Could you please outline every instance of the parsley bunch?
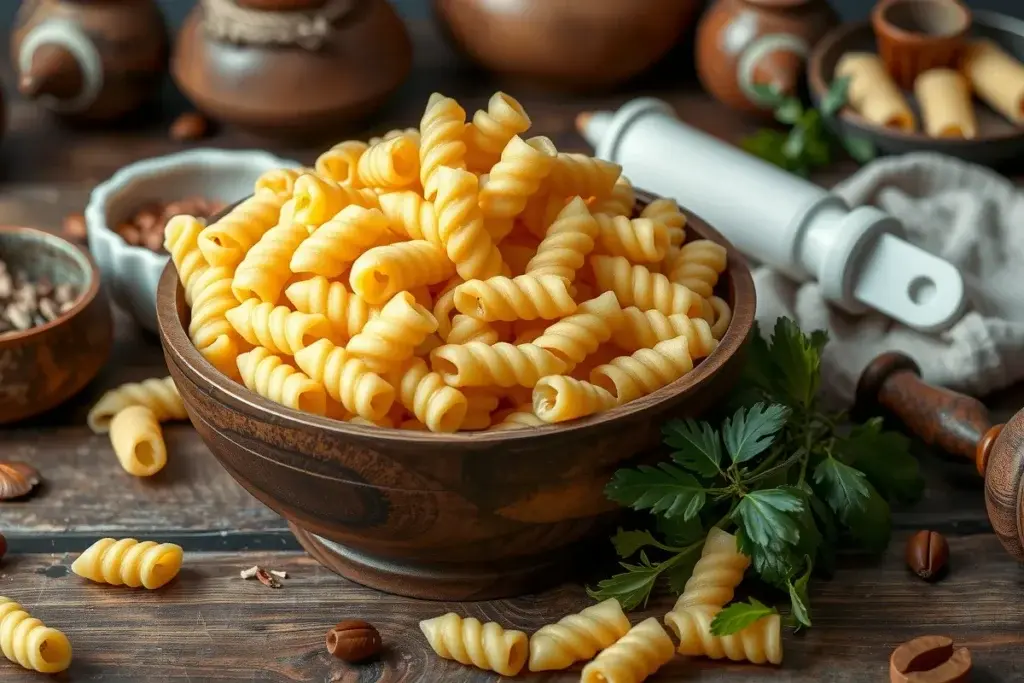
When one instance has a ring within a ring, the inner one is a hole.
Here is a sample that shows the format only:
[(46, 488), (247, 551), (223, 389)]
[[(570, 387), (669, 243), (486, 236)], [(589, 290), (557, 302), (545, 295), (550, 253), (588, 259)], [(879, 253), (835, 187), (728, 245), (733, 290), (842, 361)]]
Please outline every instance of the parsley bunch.
[[(619, 470), (606, 488), (606, 495), (616, 503), (652, 514), (650, 529), (621, 530), (611, 539), (620, 558), (624, 571), (599, 583), (590, 593), (596, 599), (617, 598), (627, 610), (645, 603), (656, 585), (664, 581), (675, 595), (681, 592), (701, 552), (708, 529), (714, 526), (736, 533), (740, 550), (751, 558), (753, 572), (767, 584), (789, 594), (791, 626), (811, 626), (807, 586), (814, 570), (830, 574), (839, 548), (850, 547), (876, 553), (886, 549), (890, 535), (889, 501), (912, 502), (920, 496), (924, 485), (905, 436), (884, 430), (879, 419), (852, 426), (844, 412), (826, 412), (818, 403), (821, 355), (828, 337), (823, 331), (804, 335), (792, 320), (781, 318), (768, 341), (756, 327), (748, 348), (744, 374), (732, 402), (739, 407), (716, 429), (706, 422), (672, 420), (663, 427), (664, 443), (672, 449), (669, 462)], [(717, 636), (735, 632), (775, 610), (755, 600), (732, 604), (717, 615), (712, 629)]]

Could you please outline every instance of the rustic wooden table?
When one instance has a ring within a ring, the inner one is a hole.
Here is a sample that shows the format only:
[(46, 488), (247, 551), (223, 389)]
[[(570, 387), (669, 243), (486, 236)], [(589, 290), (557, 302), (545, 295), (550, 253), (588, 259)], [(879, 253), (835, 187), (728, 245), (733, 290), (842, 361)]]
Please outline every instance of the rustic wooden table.
[[(118, 384), (167, 374), (158, 341), (118, 314), (116, 346), (102, 375), (70, 403), (34, 421), (0, 429), (0, 458), (32, 462), (43, 474), (46, 484), (28, 501), (0, 504), (0, 528), (11, 544), (0, 570), (0, 594), (25, 603), (36, 616), (68, 633), (76, 653), (71, 670), (57, 679), (80, 681), (204, 681), (208, 680), (485, 683), (499, 678), (435, 658), (417, 628), (418, 620), (452, 610), (529, 632), (589, 603), (580, 584), (567, 584), (541, 595), (483, 603), (439, 604), (384, 595), (336, 577), (299, 551), (283, 520), (245, 493), (215, 461), (188, 423), (165, 426), (170, 460), (165, 470), (148, 481), (127, 476), (117, 465), (106, 437), (92, 435), (84, 424), (87, 409), (103, 391)], [(969, 463), (951, 463), (934, 453), (923, 453), (929, 483), (925, 499), (913, 509), (896, 513), (894, 538), (888, 553), (879, 560), (850, 559), (832, 580), (813, 583), (814, 629), (785, 637), (786, 663), (780, 670), (677, 659), (653, 680), (885, 681), (891, 648), (918, 634), (948, 633), (973, 650), (977, 681), (1024, 680), (1024, 632), (1019, 607), (1024, 573), (1002, 550), (986, 521), (981, 485)], [(126, 163), (182, 148), (165, 136), (168, 123), (186, 105), (170, 92), (162, 107), (137, 125), (104, 132), (61, 128), (22, 101), (9, 102), (10, 125), (0, 150), (0, 223), (31, 225), (57, 231), (65, 214), (82, 210), (92, 187)], [(552, 137), (562, 150), (585, 148), (572, 126), (579, 110), (612, 107), (635, 95), (651, 93), (673, 101), (684, 119), (733, 142), (754, 128), (687, 85), (670, 88), (642, 83), (614, 96), (582, 98), (515, 89), (533, 116), (536, 132)], [(187, 550), (181, 577), (158, 593), (115, 589), (84, 582), (68, 572), (75, 555), (103, 535), (177, 542)], [(437, 88), (475, 108), (499, 85), (458, 65), (429, 25), (414, 24), (418, 64), (408, 83), (371, 129), (351, 132), (359, 138), (416, 120), (429, 93)], [(378, 625), (387, 647), (380, 661), (356, 668), (331, 658), (324, 648), (324, 633), (335, 621), (361, 617)], [(939, 584), (926, 584), (909, 575), (902, 561), (903, 540), (919, 527), (947, 533), (952, 550), (951, 575)], [(279, 591), (239, 578), (239, 570), (256, 564), (289, 572)], [(233, 148), (264, 146), (262, 142), (228, 130), (198, 144)], [(0, 660), (0, 679), (18, 683), (42, 679)], [(989, 401), (1004, 418), (1024, 392), (1012, 391)], [(315, 158), (316, 148), (275, 147), (274, 151), (309, 164)], [(562, 682), (577, 680), (578, 672), (531, 675), (523, 680)], [(672, 63), (649, 82), (679, 83), (679, 71)], [(666, 596), (652, 603), (645, 615), (662, 615), (672, 602)], [(842, 165), (818, 180), (830, 185), (853, 169)]]

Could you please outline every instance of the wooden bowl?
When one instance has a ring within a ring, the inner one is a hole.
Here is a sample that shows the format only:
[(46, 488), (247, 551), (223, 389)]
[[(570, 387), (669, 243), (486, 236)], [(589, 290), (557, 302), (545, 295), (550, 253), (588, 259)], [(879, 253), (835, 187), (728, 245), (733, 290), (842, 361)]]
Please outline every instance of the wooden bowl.
[(395, 594), (432, 599), (486, 599), (532, 592), (563, 579), (588, 541), (606, 538), (620, 512), (602, 493), (614, 470), (637, 461), (641, 453), (660, 442), (660, 426), (669, 417), (697, 415), (719, 400), (733, 385), (742, 367), (740, 351), (753, 326), (755, 302), (754, 284), (743, 258), (719, 233), (689, 214), (688, 235), (716, 240), (728, 248), (729, 265), (720, 282), (720, 293), (734, 308), (733, 322), (716, 350), (685, 377), (648, 396), (612, 410), (571, 423), (512, 431), (438, 434), (358, 426), (292, 410), (254, 394), (214, 369), (192, 346), (186, 331), (189, 315), (174, 267), (164, 270), (158, 293), (158, 322), (168, 367), (198, 433), (227, 471), (254, 496), (287, 519), (301, 544), (325, 566), (359, 583)]
[(107, 298), (100, 286), (100, 272), (86, 252), (60, 237), (32, 228), (0, 226), (0, 256), (12, 271), (24, 270), (32, 279), (47, 279), (55, 285), (70, 283), (83, 293), (73, 308), (49, 323), (20, 332), (0, 335), (0, 424), (7, 424), (33, 416), (55, 407), (75, 394), (97, 375), (107, 359), (113, 340), (112, 318)]

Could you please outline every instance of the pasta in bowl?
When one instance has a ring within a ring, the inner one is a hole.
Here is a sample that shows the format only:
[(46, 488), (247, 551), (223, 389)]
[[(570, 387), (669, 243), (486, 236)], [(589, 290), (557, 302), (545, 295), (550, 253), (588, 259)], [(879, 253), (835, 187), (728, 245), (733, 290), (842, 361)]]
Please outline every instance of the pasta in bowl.
[[(753, 324), (755, 290), (742, 257), (712, 228), (672, 203), (645, 195), (583, 156), (559, 154), (549, 143), (509, 134), (499, 159), (446, 148), (445, 135), (470, 139), (465, 122), (444, 128), (430, 117), (432, 107), (458, 122), (457, 105), (433, 97), (418, 135), (401, 131), (373, 145), (346, 143), (356, 159), (346, 167), (295, 173), (286, 184), (258, 188), (252, 200), (278, 203), (278, 222), (240, 229), (238, 240), (218, 236), (219, 224), (237, 224), (244, 202), (204, 229), (183, 217), (167, 230), (172, 263), (161, 277), (157, 311), (168, 367), (194, 425), (218, 460), (252, 494), (288, 519), (301, 544), (326, 566), (363, 584), (399, 594), (442, 599), (498, 597), (526, 592), (559, 580), (582, 545), (614, 524), (616, 512), (602, 492), (613, 471), (657, 443), (664, 418), (698, 414), (728, 390), (740, 370), (740, 350)], [(400, 136), (419, 148), (419, 173), (411, 173), (406, 149), (394, 175), (388, 173), (388, 142)], [(515, 159), (535, 152), (552, 160), (546, 173), (532, 165), (516, 170)], [(380, 168), (359, 172), (372, 150)], [(218, 261), (221, 248), (240, 245), (229, 260)], [(499, 125), (480, 128), (501, 135)]]

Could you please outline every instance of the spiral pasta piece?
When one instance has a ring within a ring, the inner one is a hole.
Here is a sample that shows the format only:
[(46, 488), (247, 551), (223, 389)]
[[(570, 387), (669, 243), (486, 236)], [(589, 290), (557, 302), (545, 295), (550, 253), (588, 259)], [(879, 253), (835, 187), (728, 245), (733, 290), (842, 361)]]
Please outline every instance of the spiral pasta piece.
[(512, 138), (527, 131), (531, 125), (531, 120), (521, 104), (514, 98), (502, 92), (495, 92), (489, 100), (487, 109), (476, 111), (471, 122), (466, 125), (464, 136), (466, 147), (466, 163), (471, 171), (486, 171), (499, 161), (503, 150)]
[(567, 204), (567, 196), (551, 193), (542, 189), (528, 200), (526, 206), (517, 219), (527, 230), (531, 234), (538, 239), (544, 239), (550, 227)]
[(235, 360), (238, 354), (250, 347), (226, 320), (225, 312), (238, 305), (232, 289), (233, 270), (225, 267), (212, 267), (206, 269), (196, 280), (194, 286), (195, 293), (188, 330), (190, 339), (201, 354), (221, 372), (234, 379), (238, 378)]
[(549, 423), (563, 422), (591, 415), (615, 407), (617, 403), (616, 399), (606, 390), (591, 383), (563, 375), (553, 375), (539, 379), (533, 390), (533, 411), (542, 422)]
[(438, 373), (430, 371), (425, 361), (419, 358), (413, 358), (401, 369), (390, 374), (387, 378), (396, 390), (398, 401), (432, 432), (454, 432), (461, 427), (468, 409), (468, 402), (465, 395), (457, 389), (446, 385)]
[(534, 275), (555, 275), (563, 278), (570, 282), (575, 280), (577, 271), (584, 265), (585, 258), (594, 248), (599, 232), (598, 222), (592, 216), (584, 201), (579, 197), (575, 197), (559, 213), (547, 229), (547, 233), (538, 246), (535, 254), (528, 263), (525, 272)]
[(573, 313), (577, 306), (569, 293), (567, 280), (557, 276), (528, 274), (514, 278), (498, 276), (483, 280), (471, 280), (456, 287), (454, 302), (459, 312), (486, 321), (507, 321), (545, 319), (557, 319)]
[(665, 225), (669, 236), (670, 246), (678, 248), (685, 242), (685, 233), (686, 217), (680, 210), (675, 200), (662, 198), (654, 200), (643, 209), (640, 215)]
[(320, 176), (338, 183), (345, 183), (353, 187), (363, 187), (358, 172), (358, 165), (361, 158), (370, 146), (362, 141), (352, 140), (346, 140), (335, 145), (318, 157), (315, 163), (315, 170)]
[(303, 168), (279, 168), (266, 171), (259, 176), (254, 185), (254, 194), (268, 192), (278, 197), (283, 202), (291, 198), (294, 190), (295, 181), (303, 174), (311, 173), (313, 169)]
[(413, 240), (371, 248), (357, 258), (351, 269), (349, 281), (353, 291), (372, 304), (384, 304), (400, 291), (411, 290), (445, 281), (455, 274), (454, 266), (443, 249), (425, 240)]
[(602, 199), (611, 195), (614, 186), (621, 174), (621, 166), (607, 161), (576, 153), (559, 153), (547, 182), (547, 187), (551, 193), (566, 197), (577, 195), (585, 198), (594, 197)]
[(399, 190), (414, 186), (419, 178), (420, 162), (420, 150), (416, 140), (410, 136), (401, 135), (371, 147), (359, 158), (357, 169), (360, 185), (389, 190)]
[(716, 296), (712, 296), (707, 300), (713, 311), (713, 322), (711, 328), (712, 336), (716, 339), (721, 340), (730, 325), (732, 317), (732, 311), (728, 303)]
[(567, 669), (575, 662), (591, 659), (600, 651), (610, 646), (630, 630), (630, 623), (617, 600), (613, 598), (585, 608), (577, 614), (568, 615), (555, 623), (546, 625), (536, 632), (530, 639), (529, 671), (535, 672)]
[(115, 415), (126, 408), (133, 406), (143, 406), (151, 410), (159, 421), (176, 420), (187, 420), (188, 416), (179, 393), (171, 377), (151, 378), (138, 383), (126, 383), (106, 392), (90, 410), (87, 416), (87, 424), (92, 431), (98, 434), (107, 432)]
[(277, 302), (285, 285), (292, 275), (289, 264), (294, 251), (308, 236), (308, 230), (305, 224), (287, 218), (285, 213), (291, 213), (288, 202), (282, 210), (282, 218), (278, 225), (268, 230), (248, 252), (236, 269), (232, 283), (232, 289), (238, 302), (254, 297), (258, 298), (262, 301), (273, 304)]
[(712, 659), (728, 658), (733, 661), (748, 661), (755, 664), (781, 664), (783, 659), (783, 649), (781, 633), (781, 618), (777, 613), (764, 617), (736, 633), (726, 636), (714, 636), (711, 632), (711, 623), (722, 607), (710, 605), (697, 605), (670, 612), (665, 621), (676, 634), (680, 642), (678, 650), (680, 654), (692, 656), (706, 656)]
[(604, 214), (610, 216), (622, 216), (631, 217), (634, 211), (636, 199), (633, 187), (629, 180), (624, 176), (620, 176), (613, 187), (609, 196), (595, 203), (592, 208), (593, 214)]
[(574, 366), (579, 363), (587, 356), (595, 352), (601, 344), (609, 340), (622, 323), (623, 313), (613, 292), (606, 292), (597, 298), (586, 301), (578, 306), (574, 314), (568, 316), (546, 328), (541, 335), (532, 340), (534, 344), (549, 351), (569, 366)]
[(466, 112), (454, 99), (446, 97), (438, 93), (433, 93), (430, 97), (420, 124), (419, 167), (420, 178), (426, 199), (433, 199), (438, 192), (440, 179), (437, 175), (439, 168), (465, 169), (466, 146), (462, 139), (466, 120)]
[(368, 141), (368, 145), (372, 147), (383, 142), (393, 139), (400, 136), (408, 136), (419, 144), (420, 140), (420, 129), (411, 127), (403, 129), (393, 129), (386, 132), (381, 136), (371, 137)]
[(367, 323), (361, 332), (352, 338), (347, 345), (347, 350), (363, 359), (370, 368), (376, 371), (385, 371), (393, 369), (413, 355), (414, 349), (424, 341), (428, 335), (436, 331), (437, 322), (429, 311), (415, 301), (410, 292), (401, 292), (393, 297), (382, 309), (379, 315)]
[(337, 183), (310, 172), (300, 177), (295, 181), (293, 197), (294, 205), (294, 221), (306, 226), (320, 226), (347, 206), (356, 205), (365, 208), (380, 208), (376, 192), (365, 188), (356, 188)]
[(425, 240), (439, 247), (445, 246), (438, 231), (437, 217), (434, 204), (426, 200), (415, 191), (399, 191), (380, 195), (379, 199), (381, 210), (390, 223), (391, 229), (413, 240)]
[(319, 276), (310, 279), (294, 282), (285, 289), (285, 296), (298, 312), (324, 315), (331, 327), (333, 338), (337, 341), (346, 341), (361, 331), (368, 321), (379, 313), (380, 308), (371, 305), (358, 295), (348, 291), (342, 282), (329, 282), (325, 277)]
[(291, 258), (289, 266), (293, 273), (309, 273), (331, 277), (339, 275), (370, 247), (393, 242), (396, 236), (389, 228), (389, 222), (379, 209), (368, 209), (351, 204), (315, 230), (299, 244)]
[(620, 404), (654, 392), (680, 378), (693, 369), (693, 362), (688, 350), (688, 343), (685, 337), (680, 336), (666, 341), (660, 342), (652, 348), (639, 350), (630, 356), (621, 356), (604, 365), (595, 368), (591, 373), (590, 382), (603, 388), (613, 395)]
[(580, 678), (581, 683), (640, 683), (653, 674), (674, 657), (675, 648), (671, 639), (655, 618), (649, 618), (633, 627), (617, 642), (601, 652), (596, 658), (584, 667)]
[(381, 420), (394, 405), (395, 391), (391, 384), (369, 369), (365, 362), (349, 353), (346, 349), (336, 346), (327, 339), (322, 339), (299, 351), (295, 357), (296, 365), (314, 381), (323, 386), (330, 398), (340, 403), (348, 412), (373, 422)]
[(164, 248), (170, 255), (171, 260), (176, 269), (185, 294), (186, 304), (192, 306), (194, 282), (209, 265), (198, 246), (198, 240), (201, 233), (205, 228), (202, 222), (192, 216), (186, 215), (179, 215), (170, 219), (165, 228)]
[(433, 308), (433, 314), (438, 325), (437, 333), (441, 339), (447, 341), (451, 331), (454, 319), (453, 317), (457, 312), (454, 301), (455, 295), (455, 287), (463, 281), (457, 276), (448, 282), (444, 290), (438, 294), (435, 300)]
[(250, 390), (270, 400), (290, 408), (319, 415), (326, 415), (326, 394), (324, 388), (316, 381), (288, 364), (265, 348), (257, 347), (250, 351), (239, 355), (237, 359), (237, 366), (244, 385)]
[(595, 251), (607, 255), (624, 257), (634, 263), (655, 263), (665, 258), (669, 248), (669, 237), (665, 225), (647, 218), (631, 219), (625, 216), (610, 216), (603, 214), (595, 214), (599, 230)]
[(624, 309), (621, 324), (612, 335), (612, 341), (620, 348), (629, 353), (644, 348), (652, 348), (659, 342), (681, 336), (686, 337), (691, 358), (698, 359), (708, 356), (718, 346), (708, 322), (700, 318), (690, 318), (681, 313), (666, 316), (658, 310), (642, 310), (632, 306)]
[(537, 251), (537, 245), (524, 244), (517, 241), (505, 240), (498, 247), (502, 260), (508, 267), (510, 277), (521, 275), (526, 273), (527, 266), (534, 257)]
[(227, 311), (225, 316), (231, 325), (245, 341), (255, 346), (265, 347), (270, 353), (292, 355), (313, 341), (330, 335), (331, 328), (325, 316), (317, 314), (309, 314), (293, 311), (286, 306), (279, 306), (249, 298), (243, 303)]
[(451, 261), (455, 263), (457, 272), (463, 279), (484, 278), (498, 275), (503, 268), (500, 253), (484, 226), (483, 215), (478, 205), (479, 182), (476, 176), (464, 170), (441, 167), (435, 171), (437, 191), (435, 206), (439, 237)]
[(550, 174), (558, 152), (549, 137), (537, 136), (525, 141), (516, 134), (502, 152), (501, 159), (491, 170), (479, 194), (479, 203), (485, 218), (511, 219), (523, 211), (529, 198), (537, 192), (545, 178)]
[(683, 591), (674, 606), (673, 612), (697, 605), (708, 605), (722, 608), (733, 599), (735, 588), (742, 582), (744, 574), (750, 563), (750, 558), (739, 551), (736, 537), (716, 527), (712, 527), (706, 538), (701, 555), (684, 587)]
[(111, 422), (110, 429), (111, 443), (116, 456), (123, 469), (131, 475), (141, 477), (151, 476), (163, 469), (167, 461), (166, 447), (160, 426), (153, 411), (143, 406), (130, 406), (117, 413)]
[(98, 583), (135, 588), (143, 587), (152, 591), (164, 586), (178, 574), (183, 560), (183, 552), (180, 546), (169, 543), (158, 544), (152, 541), (140, 542), (131, 538), (120, 539), (104, 538), (91, 545), (71, 564), (71, 571), (82, 578)]
[(726, 249), (721, 245), (710, 240), (696, 240), (683, 245), (672, 264), (668, 277), (673, 282), (686, 286), (700, 296), (706, 298), (711, 296), (721, 273), (725, 270), (727, 263)]
[(544, 426), (547, 424), (533, 413), (533, 409), (531, 404), (525, 404), (512, 409), (504, 415), (496, 415), (492, 425), (486, 429), (489, 431), (503, 431)]
[(45, 626), (40, 620), (32, 617), (19, 604), (8, 598), (0, 596), (0, 651), (10, 661), (28, 670), (49, 674), (64, 671), (70, 666), (72, 655), (72, 648), (65, 634), (56, 629)]
[(453, 612), (420, 622), (420, 627), (430, 646), (438, 656), (482, 669), (495, 672), (503, 676), (516, 676), (525, 664), (529, 653), (527, 636), (522, 632), (504, 629), (494, 622), (482, 623), (474, 618), (462, 618)]
[(614, 292), (622, 306), (635, 306), (643, 310), (655, 309), (666, 315), (683, 313), (691, 317), (703, 317), (702, 299), (685, 286), (673, 283), (665, 276), (651, 271), (640, 265), (633, 265), (625, 257), (595, 256), (590, 257), (596, 285), (601, 290)]
[(266, 232), (277, 224), (285, 198), (268, 192), (258, 192), (230, 210), (223, 218), (203, 229), (198, 238), (198, 247), (209, 264), (214, 267), (219, 266), (234, 268), (242, 261), (246, 253)]
[(463, 345), (448, 344), (431, 352), (432, 368), (441, 374), (447, 384), (458, 387), (479, 386), (496, 386), (503, 387), (520, 386), (532, 388), (541, 377), (564, 373), (565, 364), (549, 352), (533, 344), (514, 345), (505, 342), (489, 345), (479, 342), (471, 342)]

